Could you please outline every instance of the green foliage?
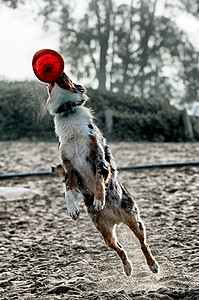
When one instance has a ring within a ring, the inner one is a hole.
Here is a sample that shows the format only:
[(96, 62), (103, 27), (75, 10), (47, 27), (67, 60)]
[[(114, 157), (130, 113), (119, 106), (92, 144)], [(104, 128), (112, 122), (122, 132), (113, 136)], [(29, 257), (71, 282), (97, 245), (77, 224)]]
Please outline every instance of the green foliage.
[[(90, 102), (87, 104), (93, 108), (99, 125), (102, 130), (105, 131), (105, 127), (104, 111), (109, 108), (113, 113), (113, 131), (112, 140), (153, 141), (157, 141), (174, 142), (185, 141), (184, 130), (182, 120), (182, 113), (174, 107), (165, 102), (158, 99), (151, 98), (147, 99), (141, 98), (136, 98), (127, 94), (106, 92), (95, 90), (89, 90)], [(196, 132), (199, 132), (199, 128), (195, 125)], [(196, 121), (199, 127), (199, 120)]]
[[(86, 105), (94, 110), (95, 121), (103, 132), (106, 132), (105, 125), (105, 115), (104, 113), (107, 109), (113, 111), (113, 129), (112, 140), (118, 140), (125, 141), (129, 140), (136, 141), (162, 141), (171, 142), (186, 141), (182, 120), (182, 113), (172, 106), (160, 100), (152, 98), (147, 99), (134, 97), (128, 94), (107, 92), (98, 90), (88, 89), (88, 95), (90, 98)], [(29, 82), (0, 82), (0, 140), (33, 140), (56, 141), (53, 120), (46, 110), (46, 100), (47, 98), (46, 85), (36, 82)], [(191, 118), (195, 139), (199, 141), (199, 119)]]
[(19, 139), (38, 140), (48, 140), (55, 139), (54, 134), (53, 123), (51, 119), (47, 113), (45, 107), (45, 101), (47, 97), (45, 85), (35, 82), (0, 82), (0, 140), (15, 140)]

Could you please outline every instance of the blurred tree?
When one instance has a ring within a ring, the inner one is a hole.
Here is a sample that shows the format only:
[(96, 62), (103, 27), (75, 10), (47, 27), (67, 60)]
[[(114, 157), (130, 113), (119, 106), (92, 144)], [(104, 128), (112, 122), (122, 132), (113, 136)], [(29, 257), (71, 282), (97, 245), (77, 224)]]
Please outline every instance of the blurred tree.
[[(83, 10), (77, 14), (74, 10), (74, 3), (68, 0), (42, 0), (40, 8), (40, 16), (44, 17), (44, 28), (47, 30), (50, 25), (54, 23), (58, 24), (60, 29), (60, 50), (65, 58), (66, 65), (70, 66), (70, 70), (78, 79), (83, 77), (88, 79), (89, 82), (97, 83), (99, 89), (106, 90), (112, 90), (132, 93), (138, 96), (172, 97), (177, 97), (187, 102), (195, 101), (199, 96), (199, 82), (198, 53), (189, 41), (187, 36), (184, 32), (180, 31), (175, 22), (169, 16), (157, 14), (157, 5), (161, 0), (132, 0), (127, 4), (122, 4), (118, 5), (115, 0), (89, 0), (87, 9)], [(198, 17), (199, 0), (192, 0), (192, 4), (189, 6), (189, 0), (164, 0), (165, 8), (186, 11), (194, 16)], [(14, 7), (24, 0), (0, 0)]]
[[(66, 58), (67, 64), (71, 66), (71, 71), (78, 79), (82, 77), (82, 73), (90, 79), (97, 80), (99, 89), (109, 89), (118, 90), (144, 96), (154, 95), (160, 97), (171, 97), (176, 94), (180, 82), (184, 90), (184, 95), (182, 99), (190, 102), (195, 100), (198, 96), (198, 77), (199, 73), (197, 61), (198, 54), (189, 41), (185, 33), (179, 30), (176, 24), (172, 20), (165, 16), (157, 15), (156, 11), (158, 0), (131, 0), (130, 4), (124, 4), (117, 6), (113, 0), (90, 0), (87, 8), (81, 17), (76, 18), (72, 13), (72, 9), (71, 2), (62, 0), (43, 0), (45, 4), (43, 9), (40, 14), (44, 16), (45, 20), (45, 26), (48, 26), (49, 22), (56, 22), (60, 27), (60, 50)], [(183, 0), (180, 7), (188, 10), (188, 0)], [(198, 0), (194, 0), (194, 4), (191, 13), (195, 14), (197, 9)], [(170, 5), (167, 0), (164, 4), (169, 6)], [(182, 98), (182, 90), (180, 95)]]
[(190, 3), (190, 0), (174, 0), (176, 1), (170, 0), (165, 0), (165, 7), (170, 8), (175, 10), (177, 9), (181, 11), (186, 11), (198, 19), (199, 19), (199, 0), (192, 0)]
[(71, 19), (66, 8), (62, 11), (61, 18), (63, 25), (60, 33), (61, 51), (64, 53), (72, 67), (72, 71), (78, 78), (82, 78), (82, 73), (86, 74), (87, 77), (91, 77), (93, 72), (98, 81), (98, 89), (106, 89), (107, 74), (107, 70), (106, 70), (108, 62), (107, 58), (110, 47), (110, 39), (113, 32), (113, 20), (114, 14), (113, 9), (112, 0), (91, 0), (88, 6), (88, 8), (81, 20)]
[[(182, 102), (190, 103), (199, 99), (199, 53), (188, 41), (183, 38), (182, 41), (186, 45), (179, 46), (177, 53), (179, 58), (180, 58), (182, 69), (179, 70), (181, 81), (182, 79), (184, 89), (184, 93), (182, 96)], [(165, 0), (165, 8), (169, 10), (169, 14), (175, 18), (177, 14), (181, 13), (181, 14), (186, 12), (189, 16), (193, 17), (197, 20), (199, 20), (199, 0), (192, 0), (191, 2), (188, 0), (175, 0), (177, 1), (169, 0)]]
[(3, 3), (7, 5), (7, 6), (12, 8), (15, 9), (19, 6), (17, 5), (21, 3), (23, 4), (26, 2), (23, 0), (0, 0), (0, 4), (2, 2)]

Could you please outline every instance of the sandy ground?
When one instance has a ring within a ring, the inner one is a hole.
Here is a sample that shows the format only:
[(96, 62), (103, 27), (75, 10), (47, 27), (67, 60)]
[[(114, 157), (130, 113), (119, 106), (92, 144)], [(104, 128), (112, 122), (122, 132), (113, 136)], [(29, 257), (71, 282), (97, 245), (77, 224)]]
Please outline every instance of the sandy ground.
[[(152, 274), (146, 264), (138, 242), (129, 230), (122, 225), (118, 229), (119, 240), (126, 250), (134, 268), (133, 274), (129, 279), (123, 274), (121, 262), (114, 251), (106, 247), (102, 238), (90, 220), (82, 202), (81, 207), (81, 214), (78, 221), (72, 221), (67, 214), (62, 186), (57, 177), (12, 179), (0, 181), (1, 187), (23, 188), (30, 189), (30, 193), (16, 200), (12, 197), (1, 197), (0, 208), (1, 229), (0, 234), (0, 288), (1, 300), (6, 299), (12, 300), (17, 299), (72, 299), (123, 299), (199, 299), (199, 229), (199, 183), (198, 179), (199, 167), (185, 167), (180, 168), (147, 170), (119, 173), (119, 179), (131, 192), (135, 197), (147, 230), (148, 243), (160, 266), (160, 273), (156, 275)], [(171, 144), (118, 143), (111, 145), (118, 165), (149, 163), (189, 161), (198, 160), (199, 156), (199, 143)], [(1, 158), (0, 167), (0, 173), (23, 172), (42, 170), (48, 170), (53, 165), (59, 162), (58, 157), (57, 145), (52, 143), (1, 142), (0, 147)]]

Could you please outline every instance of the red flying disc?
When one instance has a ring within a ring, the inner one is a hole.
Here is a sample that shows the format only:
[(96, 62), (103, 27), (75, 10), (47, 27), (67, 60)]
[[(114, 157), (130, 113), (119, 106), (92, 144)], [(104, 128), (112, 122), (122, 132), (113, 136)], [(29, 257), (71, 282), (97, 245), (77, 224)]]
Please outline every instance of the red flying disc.
[(49, 83), (56, 80), (63, 73), (64, 69), (64, 61), (61, 55), (57, 52), (53, 50), (49, 49), (43, 49), (35, 53), (32, 61), (32, 65), (34, 72), (38, 79), (44, 82)]

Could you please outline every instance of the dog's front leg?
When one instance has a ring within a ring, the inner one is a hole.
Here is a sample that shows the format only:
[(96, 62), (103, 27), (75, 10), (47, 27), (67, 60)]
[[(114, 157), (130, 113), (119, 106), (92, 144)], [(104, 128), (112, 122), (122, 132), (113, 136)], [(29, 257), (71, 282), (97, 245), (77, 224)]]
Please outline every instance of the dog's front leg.
[(66, 185), (65, 198), (66, 202), (67, 210), (70, 216), (73, 220), (77, 220), (77, 219), (79, 215), (79, 210), (77, 205), (78, 203), (78, 198), (77, 200), (78, 194), (75, 189), (68, 189), (68, 188)]
[(96, 136), (91, 135), (90, 137), (91, 157), (95, 166), (96, 173), (95, 176), (94, 198), (94, 206), (96, 210), (100, 210), (104, 208), (105, 202), (105, 186), (108, 182), (110, 178), (111, 173), (110, 170), (110, 166), (106, 160), (105, 159), (105, 155), (104, 150), (102, 146), (97, 140)]
[(78, 182), (76, 173), (71, 162), (67, 159), (63, 153), (61, 153), (61, 158), (64, 169), (66, 169), (68, 177), (66, 182), (65, 183), (65, 196), (66, 204), (68, 212), (72, 219), (77, 220), (77, 219), (79, 215), (78, 203), (79, 201), (79, 194), (77, 191)]
[(105, 202), (105, 184), (104, 179), (102, 175), (98, 176), (96, 176), (95, 186), (94, 191), (94, 206), (96, 210), (102, 210), (104, 208)]

